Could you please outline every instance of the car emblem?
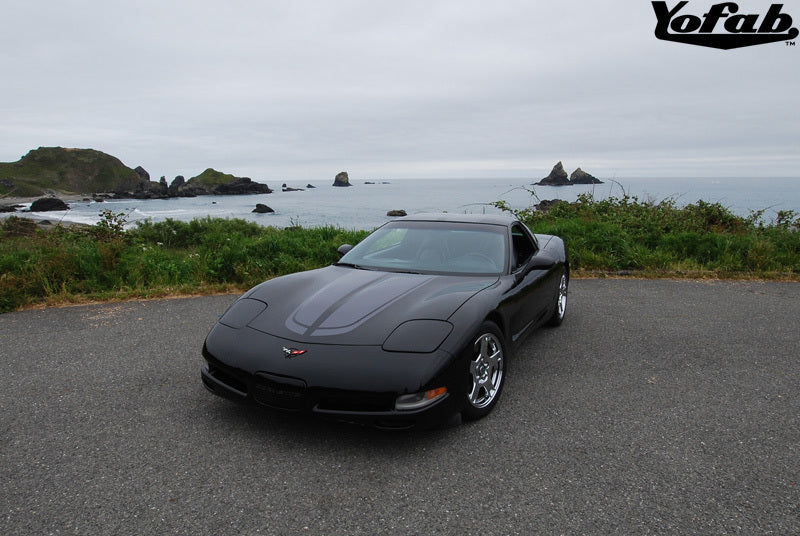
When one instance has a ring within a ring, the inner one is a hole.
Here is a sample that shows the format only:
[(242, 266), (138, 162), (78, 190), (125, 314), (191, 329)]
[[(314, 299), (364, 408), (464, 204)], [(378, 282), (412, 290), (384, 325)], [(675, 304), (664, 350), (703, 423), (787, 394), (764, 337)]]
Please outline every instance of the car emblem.
[(306, 353), (306, 350), (302, 350), (300, 349), (283, 347), (282, 349), (287, 359), (295, 357), (302, 355)]

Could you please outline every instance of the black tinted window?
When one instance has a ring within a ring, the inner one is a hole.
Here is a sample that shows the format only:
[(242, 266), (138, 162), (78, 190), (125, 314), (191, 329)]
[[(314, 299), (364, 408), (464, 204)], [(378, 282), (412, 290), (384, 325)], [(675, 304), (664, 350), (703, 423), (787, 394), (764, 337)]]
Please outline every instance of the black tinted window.
[(512, 238), (513, 256), (514, 270), (526, 263), (535, 252), (537, 248), (536, 245), (528, 234), (518, 225), (514, 225), (512, 228)]

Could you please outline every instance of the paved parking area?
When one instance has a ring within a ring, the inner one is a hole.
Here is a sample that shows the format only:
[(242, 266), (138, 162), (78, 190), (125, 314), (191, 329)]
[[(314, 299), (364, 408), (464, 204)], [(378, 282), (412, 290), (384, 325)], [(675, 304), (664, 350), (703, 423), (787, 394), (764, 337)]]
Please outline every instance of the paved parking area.
[(199, 379), (201, 343), (206, 332), (235, 297), (223, 296), (32, 310), (0, 316), (0, 534), (704, 534), (800, 534), (800, 329), (800, 283), (574, 280), (566, 320), (561, 328), (539, 330), (511, 362), (503, 399), (490, 417), (480, 422), (415, 433), (389, 433), (246, 408), (217, 398), (204, 390)]

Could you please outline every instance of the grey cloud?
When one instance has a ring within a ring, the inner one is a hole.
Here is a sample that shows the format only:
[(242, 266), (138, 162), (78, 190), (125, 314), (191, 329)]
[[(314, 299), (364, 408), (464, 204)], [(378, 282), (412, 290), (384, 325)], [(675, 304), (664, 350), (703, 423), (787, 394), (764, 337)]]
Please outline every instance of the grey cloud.
[[(0, 68), (9, 78), (0, 88), (0, 161), (14, 160), (30, 148), (45, 145), (94, 147), (120, 157), (128, 166), (142, 165), (155, 176), (191, 175), (209, 166), (256, 178), (312, 179), (346, 169), (384, 176), (538, 176), (556, 160), (571, 160), (599, 174), (658, 175), (772, 174), (793, 176), (800, 165), (798, 150), (797, 49), (778, 44), (731, 51), (719, 51), (659, 41), (652, 35), (656, 20), (649, 2), (407, 1), (138, 2), (124, 6), (89, 0), (46, 7), (17, 3), (9, 8), (10, 28), (0, 36)], [(800, 10), (786, 7), (800, 23)]]

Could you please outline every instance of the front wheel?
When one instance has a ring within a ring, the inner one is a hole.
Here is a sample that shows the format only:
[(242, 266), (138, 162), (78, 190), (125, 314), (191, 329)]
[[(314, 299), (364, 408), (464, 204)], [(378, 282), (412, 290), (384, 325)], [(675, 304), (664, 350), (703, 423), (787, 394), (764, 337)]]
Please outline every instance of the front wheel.
[(566, 270), (564, 270), (561, 275), (558, 288), (556, 294), (554, 311), (548, 322), (549, 327), (550, 326), (556, 327), (561, 325), (565, 317), (567, 302), (568, 286), (569, 280)]
[(494, 323), (487, 321), (482, 324), (468, 351), (467, 367), (468, 387), (466, 395), (467, 401), (461, 417), (466, 420), (477, 420), (489, 414), (497, 402), (502, 391), (506, 362), (505, 358), (503, 337), (500, 331)]

